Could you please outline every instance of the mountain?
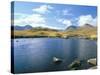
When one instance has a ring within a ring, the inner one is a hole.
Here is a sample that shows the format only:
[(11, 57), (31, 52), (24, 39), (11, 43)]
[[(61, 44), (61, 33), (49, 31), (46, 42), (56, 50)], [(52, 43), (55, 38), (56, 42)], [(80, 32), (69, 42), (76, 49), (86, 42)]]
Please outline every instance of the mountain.
[(84, 25), (80, 27), (82, 28), (94, 28), (94, 26), (89, 24), (84, 24)]
[(77, 28), (78, 29), (74, 31), (75, 33), (73, 34), (76, 34), (80, 36), (82, 36), (89, 37), (93, 35), (94, 36), (98, 35), (97, 34), (97, 27), (89, 24), (86, 24), (82, 26)]
[[(82, 26), (70, 26), (65, 29), (67, 30), (61, 31), (57, 30), (48, 28), (40, 27), (31, 27), (30, 25), (22, 26), (24, 27), (20, 26), (12, 26), (13, 30), (12, 28), (12, 32), (15, 27), (15, 29), (14, 34), (10, 35), (13, 37), (14, 36), (18, 38), (25, 37), (60, 37), (61, 38), (72, 37), (77, 36), (75, 37), (89, 38), (93, 37), (93, 38), (97, 39), (97, 26), (94, 26), (89, 24), (85, 24)], [(27, 30), (27, 29), (31, 29), (32, 30)]]
[(83, 26), (70, 26), (66, 28), (66, 30), (70, 30), (73, 31), (71, 30), (81, 29), (85, 29), (86, 27), (86, 29), (90, 28), (88, 29), (92, 28), (96, 28), (92, 25), (88, 24), (84, 24)]
[(28, 25), (24, 26), (13, 26), (14, 28), (14, 30), (29, 30), (33, 28), (32, 26)]
[(95, 36), (96, 38), (97, 34), (97, 26), (94, 26), (89, 24), (85, 24), (82, 26), (76, 26), (72, 27), (74, 26), (69, 26), (66, 30), (66, 34), (70, 36), (82, 36), (87, 38), (93, 36), (94, 37)]
[(53, 29), (44, 27), (33, 27), (33, 29), (31, 30), (36, 31), (59, 31), (57, 29)]
[(24, 29), (27, 30), (29, 30), (33, 28), (32, 26), (28, 25), (26, 25)]
[(65, 29), (67, 30), (75, 30), (79, 27), (77, 26), (70, 26)]

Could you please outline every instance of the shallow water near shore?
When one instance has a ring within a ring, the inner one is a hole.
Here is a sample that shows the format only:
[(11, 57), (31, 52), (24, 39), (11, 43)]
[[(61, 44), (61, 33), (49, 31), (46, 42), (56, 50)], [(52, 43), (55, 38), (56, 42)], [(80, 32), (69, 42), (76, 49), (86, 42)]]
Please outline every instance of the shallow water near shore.
[[(12, 39), (12, 43), (13, 42), (15, 43), (11, 45), (15, 48), (11, 50), (14, 50), (14, 72), (16, 73), (39, 72), (56, 71), (70, 70), (68, 68), (68, 65), (72, 63), (73, 61), (77, 59), (79, 60), (87, 60), (91, 58), (96, 58), (97, 56), (97, 46), (96, 41), (92, 40), (83, 39), (75, 38), (64, 39), (58, 38), (22, 38), (18, 39)], [(53, 62), (53, 57), (56, 57), (61, 59), (63, 61), (59, 64), (57, 64)], [(85, 61), (83, 62), (81, 63), (84, 63), (80, 68), (78, 69), (87, 69), (91, 66), (85, 63), (86, 61)]]

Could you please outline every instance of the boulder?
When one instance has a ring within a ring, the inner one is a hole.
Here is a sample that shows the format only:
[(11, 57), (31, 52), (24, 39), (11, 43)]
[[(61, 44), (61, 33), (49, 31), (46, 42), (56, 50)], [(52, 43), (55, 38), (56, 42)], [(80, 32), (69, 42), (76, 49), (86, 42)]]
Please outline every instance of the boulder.
[(53, 62), (55, 63), (59, 63), (63, 61), (59, 58), (55, 57), (53, 57)]
[(92, 59), (87, 60), (88, 63), (95, 66), (97, 65), (97, 61), (96, 58), (92, 58)]
[(81, 66), (81, 64), (80, 60), (76, 60), (72, 62), (68, 67), (70, 69), (74, 69), (72, 68), (76, 69)]

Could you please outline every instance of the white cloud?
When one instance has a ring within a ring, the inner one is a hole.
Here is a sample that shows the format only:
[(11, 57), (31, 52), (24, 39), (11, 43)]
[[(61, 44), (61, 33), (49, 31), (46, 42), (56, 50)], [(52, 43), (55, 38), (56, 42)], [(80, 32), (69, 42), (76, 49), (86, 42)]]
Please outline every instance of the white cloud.
[[(24, 26), (27, 25), (31, 25), (33, 27), (42, 27), (54, 29), (61, 29), (61, 28), (53, 26), (48, 25), (46, 24), (46, 20), (42, 15), (38, 14), (33, 14), (29, 15), (25, 16), (27, 17), (20, 17), (19, 19), (15, 19), (14, 21), (14, 25)], [(21, 16), (21, 14), (19, 15)]]
[(57, 10), (55, 11), (56, 15), (54, 16), (73, 16), (72, 12), (71, 14), (71, 9), (64, 9), (62, 10)]
[(24, 17), (24, 21), (28, 23), (45, 23), (45, 19), (42, 15), (38, 14), (33, 14), (29, 16), (25, 18)]
[[(38, 14), (31, 14), (33, 15), (29, 15), (23, 18), (23, 17), (18, 18), (20, 19), (15, 19), (14, 21), (14, 25), (20, 25), (21, 26), (22, 25), (23, 26), (28, 24), (34, 26), (36, 24), (44, 24), (45, 23), (45, 19), (42, 15)], [(34, 23), (34, 24), (33, 25), (33, 23)]]
[(62, 11), (63, 15), (65, 15), (72, 16), (73, 14), (69, 11), (71, 10), (65, 9)]
[(46, 24), (42, 24), (34, 23), (33, 24), (32, 23), (33, 27), (41, 27), (54, 29), (61, 29), (63, 28), (52, 26)]
[(14, 18), (16, 19), (17, 18), (21, 18), (19, 17), (24, 18), (28, 16), (28, 14), (20, 13), (19, 13), (14, 13)]
[(81, 15), (78, 19), (78, 23), (77, 21), (78, 26), (82, 26), (87, 23), (92, 25), (95, 26), (97, 25), (97, 17), (95, 18), (92, 17), (92, 15)]
[(49, 13), (51, 8), (52, 9), (54, 8), (49, 5), (43, 5), (38, 8), (36, 8), (34, 9), (33, 7), (32, 11), (33, 9), (33, 13), (34, 11), (41, 14)]
[(93, 25), (96, 25), (97, 27), (97, 18), (96, 16), (93, 20)]
[(71, 20), (65, 19), (60, 19), (57, 21), (65, 25), (66, 28), (72, 25), (72, 24)]
[(55, 19), (59, 22), (62, 23), (64, 19)]

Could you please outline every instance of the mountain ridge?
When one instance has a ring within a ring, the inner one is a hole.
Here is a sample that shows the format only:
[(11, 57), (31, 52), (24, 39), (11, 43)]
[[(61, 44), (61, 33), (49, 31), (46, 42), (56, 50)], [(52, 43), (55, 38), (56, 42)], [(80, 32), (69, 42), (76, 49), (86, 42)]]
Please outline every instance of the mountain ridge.
[(23, 26), (15, 25), (17, 26), (10, 26), (15, 30), (29, 30), (33, 28), (31, 25), (27, 25)]

